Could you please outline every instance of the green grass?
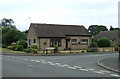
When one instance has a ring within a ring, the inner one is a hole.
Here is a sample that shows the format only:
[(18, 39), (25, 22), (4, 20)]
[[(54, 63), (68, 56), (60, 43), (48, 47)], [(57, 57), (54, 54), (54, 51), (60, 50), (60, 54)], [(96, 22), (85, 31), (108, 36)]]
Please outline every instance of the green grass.
[(15, 51), (8, 49), (4, 48), (0, 48), (0, 50), (4, 51), (2, 52), (11, 53), (25, 53), (27, 52), (21, 51)]

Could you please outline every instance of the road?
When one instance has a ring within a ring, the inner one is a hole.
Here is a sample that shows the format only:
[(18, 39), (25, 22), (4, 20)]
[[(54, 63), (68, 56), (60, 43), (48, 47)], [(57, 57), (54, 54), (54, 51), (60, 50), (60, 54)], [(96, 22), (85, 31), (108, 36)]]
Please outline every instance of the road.
[(117, 57), (118, 55), (118, 53), (113, 53), (109, 54), (93, 54), (87, 55), (89, 54), (82, 55), (64, 56), (9, 56), (3, 55), (2, 58), (2, 76), (5, 77), (118, 77), (115, 75), (119, 75), (117, 73), (110, 71), (107, 70), (102, 68), (97, 65), (97, 61), (108, 57)]

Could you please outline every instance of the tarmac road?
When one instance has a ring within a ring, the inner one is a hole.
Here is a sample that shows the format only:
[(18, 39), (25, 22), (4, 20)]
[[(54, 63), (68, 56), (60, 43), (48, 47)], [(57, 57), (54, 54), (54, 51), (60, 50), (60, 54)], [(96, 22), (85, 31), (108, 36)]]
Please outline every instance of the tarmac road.
[(118, 57), (118, 53), (111, 53), (109, 54), (93, 54), (87, 55), (89, 54), (82, 55), (64, 56), (9, 56), (3, 55), (2, 58), (2, 76), (5, 77), (120, 77), (117, 73), (110, 71), (107, 70), (102, 68), (97, 65), (97, 61), (98, 61), (105, 58), (112, 57)]

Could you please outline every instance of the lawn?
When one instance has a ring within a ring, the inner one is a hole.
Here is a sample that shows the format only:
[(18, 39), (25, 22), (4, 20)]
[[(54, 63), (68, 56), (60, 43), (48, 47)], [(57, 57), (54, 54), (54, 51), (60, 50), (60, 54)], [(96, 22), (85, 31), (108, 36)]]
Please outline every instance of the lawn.
[(0, 52), (2, 49), (3, 54), (4, 52), (9, 53), (25, 53), (27, 52), (21, 51), (15, 51), (8, 49), (4, 48), (0, 48)]

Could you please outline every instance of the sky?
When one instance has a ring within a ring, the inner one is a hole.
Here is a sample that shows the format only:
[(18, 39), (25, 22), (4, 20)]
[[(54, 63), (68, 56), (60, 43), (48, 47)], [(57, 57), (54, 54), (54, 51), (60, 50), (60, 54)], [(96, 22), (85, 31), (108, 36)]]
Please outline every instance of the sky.
[(111, 25), (112, 26), (116, 28), (117, 26), (118, 28), (118, 1), (120, 0), (0, 0), (0, 20), (2, 20), (4, 18), (11, 19), (9, 18), (13, 19), (17, 28), (22, 31), (27, 30), (29, 29), (30, 23), (38, 23), (55, 24), (62, 24), (79, 25), (83, 25), (87, 28), (91, 25), (103, 25), (107, 26), (108, 30), (109, 29)]

